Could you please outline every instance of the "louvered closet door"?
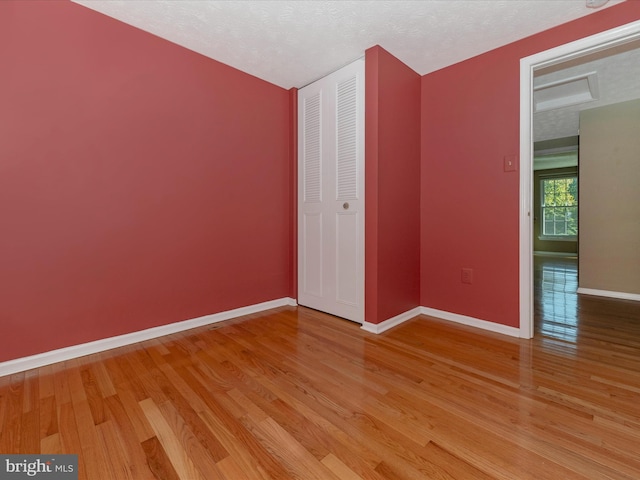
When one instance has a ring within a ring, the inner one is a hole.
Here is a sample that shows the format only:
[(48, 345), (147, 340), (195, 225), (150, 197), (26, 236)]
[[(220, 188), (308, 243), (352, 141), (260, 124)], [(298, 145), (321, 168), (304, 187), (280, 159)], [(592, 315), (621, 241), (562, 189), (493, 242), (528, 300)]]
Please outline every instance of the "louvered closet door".
[(364, 58), (300, 90), (298, 104), (299, 151), (298, 212), (298, 303), (360, 323), (364, 321)]

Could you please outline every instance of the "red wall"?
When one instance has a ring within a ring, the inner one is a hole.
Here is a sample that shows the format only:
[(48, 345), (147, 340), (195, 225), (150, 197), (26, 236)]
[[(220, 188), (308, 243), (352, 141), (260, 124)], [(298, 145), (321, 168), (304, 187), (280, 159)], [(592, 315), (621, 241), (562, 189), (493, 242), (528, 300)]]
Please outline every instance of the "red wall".
[(367, 50), (365, 59), (366, 79), (365, 91), (366, 119), (365, 227), (366, 231), (365, 248), (365, 321), (376, 324), (419, 306), (420, 290), (420, 76), (381, 47), (377, 46)]
[(1, 1), (0, 8), (0, 226), (0, 362), (15, 358), (284, 297), (291, 295), (292, 189), (290, 99), (287, 91), (68, 1)]
[[(519, 153), (519, 62), (521, 58), (627, 23), (640, 19), (640, 1), (628, 1), (422, 77), (422, 155), (421, 240), (421, 305), (515, 327), (519, 325), (518, 291), (519, 287), (519, 173), (503, 173), (503, 157)], [(461, 284), (461, 270), (464, 266), (474, 269), (473, 285)]]

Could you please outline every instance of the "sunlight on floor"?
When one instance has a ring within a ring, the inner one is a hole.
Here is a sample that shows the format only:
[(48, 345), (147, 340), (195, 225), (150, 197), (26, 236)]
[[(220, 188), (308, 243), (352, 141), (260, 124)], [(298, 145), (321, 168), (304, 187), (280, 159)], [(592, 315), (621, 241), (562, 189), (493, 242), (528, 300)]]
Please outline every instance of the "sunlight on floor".
[(561, 262), (545, 262), (542, 266), (540, 274), (540, 286), (536, 292), (538, 296), (536, 300), (540, 313), (539, 331), (544, 335), (570, 342), (576, 342), (578, 334), (578, 297), (576, 292), (577, 288), (577, 261), (564, 258)]

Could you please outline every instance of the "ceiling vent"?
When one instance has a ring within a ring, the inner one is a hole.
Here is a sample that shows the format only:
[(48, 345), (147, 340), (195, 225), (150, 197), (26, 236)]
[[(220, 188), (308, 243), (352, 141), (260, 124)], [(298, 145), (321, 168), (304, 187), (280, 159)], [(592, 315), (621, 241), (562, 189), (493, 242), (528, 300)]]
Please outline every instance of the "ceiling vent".
[(598, 96), (597, 72), (591, 72), (577, 76), (540, 85), (534, 87), (534, 111), (538, 112), (561, 108), (597, 100)]

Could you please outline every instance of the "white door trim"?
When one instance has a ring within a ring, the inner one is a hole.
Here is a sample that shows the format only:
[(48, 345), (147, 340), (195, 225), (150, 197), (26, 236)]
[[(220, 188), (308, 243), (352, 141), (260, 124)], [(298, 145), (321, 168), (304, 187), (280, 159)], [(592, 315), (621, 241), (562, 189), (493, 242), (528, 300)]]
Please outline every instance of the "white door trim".
[(635, 40), (640, 39), (640, 20), (544, 51), (521, 59), (520, 64), (520, 213), (519, 230), (520, 240), (519, 244), (520, 298), (520, 338), (533, 338), (533, 244), (532, 240), (533, 228), (531, 213), (533, 207), (532, 190), (533, 171), (532, 167), (533, 149), (532, 133), (533, 75), (536, 69), (560, 63), (591, 53), (603, 50)]

